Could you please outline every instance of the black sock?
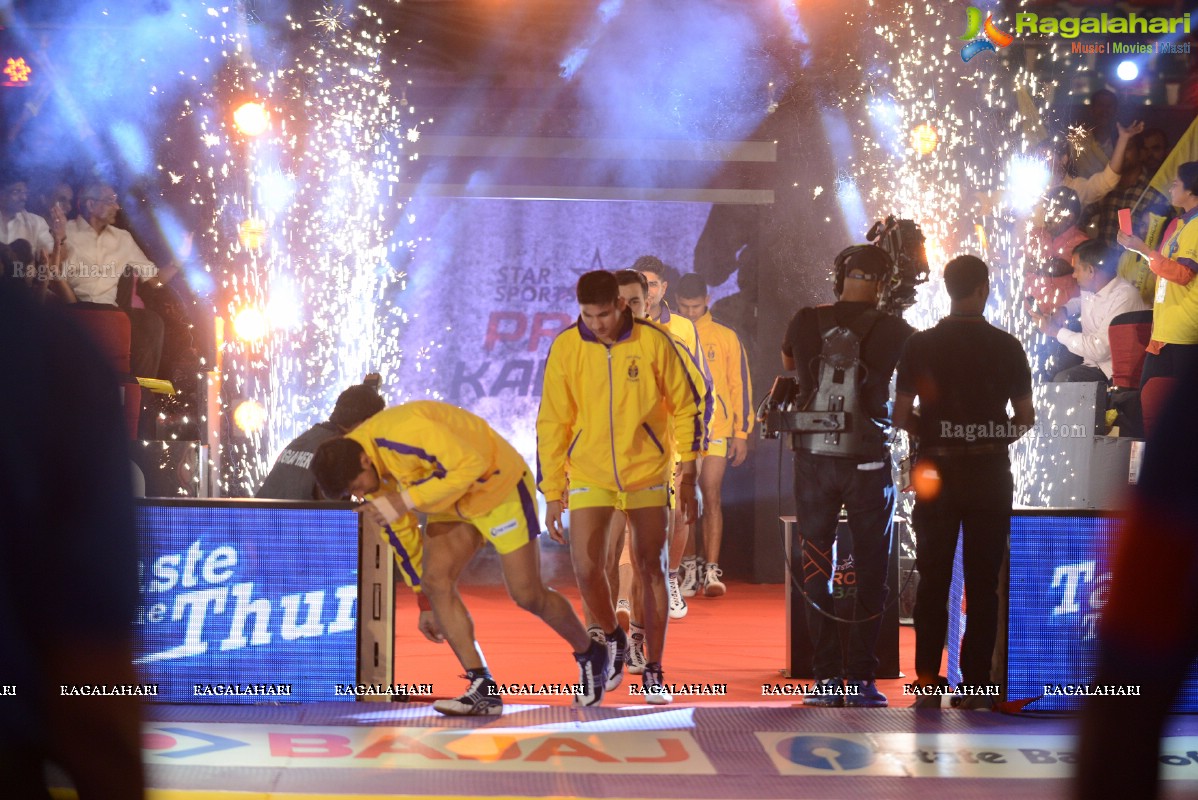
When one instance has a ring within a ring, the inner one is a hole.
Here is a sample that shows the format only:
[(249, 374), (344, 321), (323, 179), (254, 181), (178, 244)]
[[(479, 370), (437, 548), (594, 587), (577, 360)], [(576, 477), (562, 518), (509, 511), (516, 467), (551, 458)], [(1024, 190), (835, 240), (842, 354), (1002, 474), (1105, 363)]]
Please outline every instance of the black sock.
[(615, 630), (609, 633), (605, 634), (606, 638), (610, 641), (614, 639), (620, 647), (626, 646), (627, 638), (625, 633), (622, 627), (617, 626)]
[(477, 669), (470, 669), (466, 670), (466, 676), (468, 680), (473, 681), (480, 678), (489, 680), (493, 680), (493, 679), (488, 667), (485, 666)]

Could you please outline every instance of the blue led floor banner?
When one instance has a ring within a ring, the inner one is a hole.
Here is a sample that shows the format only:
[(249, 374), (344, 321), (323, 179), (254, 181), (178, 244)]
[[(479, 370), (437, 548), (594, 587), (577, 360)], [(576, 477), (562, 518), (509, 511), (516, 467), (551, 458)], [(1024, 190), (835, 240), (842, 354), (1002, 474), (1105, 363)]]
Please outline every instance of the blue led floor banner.
[(257, 501), (169, 501), (142, 501), (137, 509), (141, 603), (137, 619), (137, 663), (143, 683), (158, 684), (158, 702), (297, 702), (353, 699), (336, 693), (336, 686), (356, 683), (359, 517), (348, 504), (268, 503)]

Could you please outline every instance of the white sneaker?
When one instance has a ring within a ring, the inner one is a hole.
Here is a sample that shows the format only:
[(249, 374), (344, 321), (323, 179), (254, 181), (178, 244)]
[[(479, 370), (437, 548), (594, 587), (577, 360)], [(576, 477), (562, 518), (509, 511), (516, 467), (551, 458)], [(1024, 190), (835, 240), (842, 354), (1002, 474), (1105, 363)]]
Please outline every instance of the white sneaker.
[(668, 614), (670, 619), (679, 619), (683, 618), (687, 615), (688, 609), (686, 601), (681, 592), (677, 575), (672, 575), (668, 577), (669, 600), (669, 607)]
[(617, 604), (616, 614), (618, 625), (626, 631), (629, 629), (631, 613), (630, 601), (626, 599), (620, 599)]
[(434, 710), (447, 716), (494, 716), (502, 714), (503, 704), (496, 682), (490, 678), (479, 677), (472, 679), (465, 693), (456, 698), (438, 700), (433, 703)]
[(631, 633), (627, 655), (627, 672), (634, 675), (639, 675), (643, 674), (646, 664), (645, 649), (645, 635), (642, 628)]
[(664, 683), (664, 677), (660, 664), (646, 665), (642, 678), (642, 684), (647, 704), (671, 704), (673, 699), (672, 694)]
[(699, 567), (697, 558), (693, 557), (687, 557), (682, 560), (680, 567), (680, 573), (679, 582), (681, 595), (684, 597), (691, 597), (696, 595), (700, 584), (699, 577)]
[(716, 597), (723, 596), (726, 592), (726, 585), (718, 579), (723, 575), (716, 562), (708, 562), (705, 566), (703, 578), (703, 591), (705, 596), (710, 597)]

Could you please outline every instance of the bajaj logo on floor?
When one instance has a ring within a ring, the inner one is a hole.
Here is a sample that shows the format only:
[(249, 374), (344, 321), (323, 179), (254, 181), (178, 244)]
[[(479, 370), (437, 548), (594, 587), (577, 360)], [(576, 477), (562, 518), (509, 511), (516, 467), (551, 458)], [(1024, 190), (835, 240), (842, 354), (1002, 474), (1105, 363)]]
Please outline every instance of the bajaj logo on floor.
[(967, 42), (962, 48), (961, 53), (963, 61), (967, 62), (980, 53), (988, 50), (993, 52), (1009, 45), (1015, 40), (1013, 36), (998, 29), (993, 23), (991, 14), (987, 13), (983, 24), (982, 13), (978, 8), (970, 6), (967, 10), (967, 31), (960, 39)]

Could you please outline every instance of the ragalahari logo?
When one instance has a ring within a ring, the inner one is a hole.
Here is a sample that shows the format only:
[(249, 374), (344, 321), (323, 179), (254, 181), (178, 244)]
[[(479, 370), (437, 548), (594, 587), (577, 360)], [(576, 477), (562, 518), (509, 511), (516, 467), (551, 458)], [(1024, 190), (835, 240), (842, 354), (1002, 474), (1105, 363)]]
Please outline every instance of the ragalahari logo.
[(960, 39), (968, 42), (962, 47), (961, 54), (963, 61), (967, 62), (983, 51), (996, 51), (1011, 44), (1015, 38), (1011, 35), (1000, 30), (994, 25), (991, 14), (987, 13), (983, 24), (982, 13), (978, 8), (970, 6), (967, 10), (967, 31)]

